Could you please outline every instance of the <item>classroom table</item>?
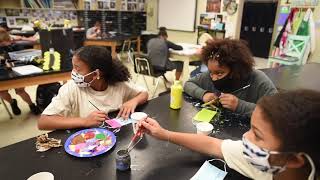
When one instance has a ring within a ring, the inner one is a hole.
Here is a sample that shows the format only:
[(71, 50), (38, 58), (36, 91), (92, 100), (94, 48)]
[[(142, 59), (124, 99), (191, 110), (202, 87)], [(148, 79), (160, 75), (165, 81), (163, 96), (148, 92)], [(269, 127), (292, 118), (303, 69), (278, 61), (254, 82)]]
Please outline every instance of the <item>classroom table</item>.
[[(66, 153), (63, 147), (50, 149), (49, 151), (41, 153), (36, 152), (35, 143), (35, 137), (6, 147), (0, 148), (0, 178), (14, 180), (26, 179), (33, 174), (44, 171), (50, 172), (54, 175), (56, 180), (65, 179), (69, 179), (86, 180), (90, 179), (99, 180), (104, 180), (108, 179), (113, 180), (164, 180), (183, 180), (190, 179), (207, 159), (211, 159), (214, 157), (209, 157), (173, 144), (158, 140), (146, 135), (138, 145), (131, 152), (131, 170), (122, 172), (116, 170), (115, 155), (117, 150), (126, 148), (133, 134), (131, 125), (123, 126), (121, 131), (116, 134), (117, 142), (115, 146), (108, 152), (99, 156), (90, 158), (80, 158), (74, 157)], [(150, 117), (154, 117), (165, 128), (176, 131), (195, 133), (196, 130), (190, 119), (196, 114), (197, 109), (188, 102), (184, 101), (183, 106), (181, 110), (173, 110), (169, 108), (169, 93), (154, 99), (142, 106), (138, 107), (138, 110), (148, 113)], [(222, 138), (240, 139), (245, 130), (238, 126), (227, 126), (214, 136)], [(57, 130), (49, 133), (49, 137), (61, 139), (63, 144), (69, 136), (73, 134), (77, 130)], [(248, 179), (228, 168), (228, 174), (226, 179)], [(222, 169), (222, 163), (217, 162), (216, 166)]]
[(279, 91), (284, 91), (300, 89), (302, 88), (320, 91), (320, 82), (319, 78), (320, 72), (320, 64), (318, 63), (308, 63), (310, 64), (300, 65), (285, 66), (274, 68), (261, 69), (271, 80)]
[(140, 37), (141, 36), (127, 35), (118, 35), (110, 37), (101, 39), (86, 39), (84, 42), (84, 46), (91, 46), (89, 45), (102, 46), (111, 47), (111, 52), (112, 56), (115, 60), (116, 56), (117, 58), (116, 47), (121, 45), (125, 40), (129, 40), (136, 39), (137, 43), (137, 52), (140, 53), (141, 42)]
[(41, 73), (26, 75), (19, 75), (11, 70), (7, 70), (2, 67), (0, 69), (0, 91), (2, 90), (6, 90), (16, 88), (21, 88), (23, 87), (36, 85), (45, 84), (62, 81), (66, 81), (70, 79), (71, 79), (70, 73), (72, 69), (65, 69), (57, 71), (45, 71)]
[(183, 70), (182, 75), (180, 79), (181, 79), (183, 83), (188, 80), (190, 76), (189, 67), (189, 63), (195, 61), (200, 61), (200, 58), (198, 53), (202, 46), (200, 45), (185, 43), (178, 43), (179, 46), (180, 44), (183, 48), (183, 50), (174, 50), (170, 49), (170, 60), (173, 61), (182, 61), (183, 63)]

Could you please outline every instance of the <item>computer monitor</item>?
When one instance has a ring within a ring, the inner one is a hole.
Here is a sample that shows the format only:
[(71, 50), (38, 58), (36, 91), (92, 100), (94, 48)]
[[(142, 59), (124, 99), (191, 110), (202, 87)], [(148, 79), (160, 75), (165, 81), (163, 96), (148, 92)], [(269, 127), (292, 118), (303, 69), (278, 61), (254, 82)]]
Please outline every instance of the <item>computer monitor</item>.
[(60, 53), (61, 57), (61, 69), (71, 69), (72, 67), (72, 61), (71, 61), (74, 49), (74, 43), (73, 32), (71, 28), (70, 29), (58, 28), (54, 28), (56, 29), (52, 29), (49, 31), (45, 29), (39, 31), (42, 54), (47, 51), (49, 51), (50, 48), (54, 48), (54, 50)]

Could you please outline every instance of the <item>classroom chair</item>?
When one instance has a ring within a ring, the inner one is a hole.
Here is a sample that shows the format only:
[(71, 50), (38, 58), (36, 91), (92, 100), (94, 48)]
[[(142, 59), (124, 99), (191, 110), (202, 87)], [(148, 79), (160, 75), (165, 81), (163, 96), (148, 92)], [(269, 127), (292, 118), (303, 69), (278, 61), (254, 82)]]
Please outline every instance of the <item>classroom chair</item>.
[(310, 50), (309, 46), (310, 42), (310, 36), (289, 35), (288, 35), (287, 43), (287, 47), (284, 49), (284, 53), (283, 55), (275, 56), (270, 56), (268, 59), (268, 67), (272, 67), (272, 63), (277, 63), (285, 65), (301, 65), (306, 63), (308, 54)]
[(154, 90), (152, 94), (152, 97), (154, 97), (159, 85), (161, 79), (162, 80), (167, 91), (168, 89), (168, 88), (166, 84), (166, 78), (164, 74), (167, 72), (165, 70), (161, 71), (152, 69), (154, 68), (149, 64), (151, 64), (150, 61), (147, 56), (143, 55), (139, 54), (141, 55), (134, 55), (134, 70), (137, 75), (136, 82), (138, 79), (139, 75), (142, 75), (143, 78), (146, 86), (149, 92), (149, 89), (145, 76), (148, 76), (153, 78), (153, 80), (156, 79), (156, 82)]
[(123, 58), (127, 51), (128, 52), (131, 48), (131, 40), (124, 40), (124, 41), (121, 48), (120, 52), (117, 54), (117, 58), (120, 60)]
[(13, 116), (9, 109), (8, 108), (6, 104), (2, 98), (0, 98), (1, 100), (0, 105), (2, 103), (4, 106), (11, 120), (13, 117)]

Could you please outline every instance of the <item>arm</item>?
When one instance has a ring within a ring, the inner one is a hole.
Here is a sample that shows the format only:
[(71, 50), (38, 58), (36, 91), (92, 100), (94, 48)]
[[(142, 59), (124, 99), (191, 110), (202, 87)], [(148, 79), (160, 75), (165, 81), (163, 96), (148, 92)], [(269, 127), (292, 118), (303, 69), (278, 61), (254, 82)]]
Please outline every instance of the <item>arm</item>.
[(170, 48), (174, 50), (183, 50), (183, 47), (172, 42), (168, 41), (166, 41), (168, 48)]
[(92, 28), (91, 28), (87, 30), (86, 34), (86, 38), (89, 39), (96, 39), (98, 35), (98, 32), (97, 34), (96, 29)]
[(138, 87), (136, 87), (131, 84), (127, 84), (127, 91), (125, 95), (124, 96), (124, 101), (125, 101), (121, 107), (120, 106), (120, 110), (118, 114), (118, 118), (120, 116), (126, 119), (128, 119), (129, 115), (134, 112), (136, 107), (141, 104), (145, 103), (148, 99), (148, 92), (143, 90)]
[(100, 125), (103, 121), (107, 119), (106, 113), (101, 111), (93, 111), (86, 117), (79, 118), (78, 112), (82, 110), (77, 105), (76, 107), (78, 97), (76, 91), (76, 86), (73, 82), (69, 81), (69, 82), (63, 85), (59, 90), (58, 95), (53, 98), (51, 102), (46, 108), (43, 112), (41, 117), (38, 120), (38, 129), (65, 129), (72, 128), (87, 127), (91, 127)]
[(221, 146), (222, 140), (220, 139), (215, 138), (207, 136), (195, 134), (185, 133), (174, 132), (163, 129), (154, 119), (149, 118), (144, 121), (139, 122), (138, 126), (142, 126), (145, 128), (145, 132), (154, 137), (161, 140), (169, 141), (178, 145), (181, 145), (187, 148), (204, 154), (211, 155), (215, 156), (219, 158), (223, 158), (223, 156), (221, 150)]
[(89, 114), (86, 118), (74, 117), (66, 117), (59, 115), (41, 115), (41, 116), (38, 121), (38, 129), (44, 130), (63, 129), (68, 129), (84, 127), (96, 127), (100, 125), (104, 121), (108, 118), (105, 112), (99, 111), (93, 111), (93, 112)]
[[(277, 93), (277, 89), (276, 88), (270, 79), (262, 72), (261, 71), (261, 75), (257, 77), (257, 88), (255, 88), (256, 93), (256, 102), (261, 98), (264, 96), (268, 96), (273, 95)], [(250, 115), (252, 113), (256, 105), (257, 104), (249, 102), (239, 99), (238, 105), (236, 109), (236, 112), (239, 113), (249, 113), (250, 111)]]
[(202, 87), (201, 86), (202, 82), (205, 81), (205, 77), (207, 73), (203, 73), (199, 75), (189, 79), (185, 84), (184, 87), (184, 91), (191, 96), (196, 98), (202, 100), (203, 97), (206, 92), (208, 92), (208, 90), (206, 90)]
[(239, 99), (238, 102), (238, 106), (236, 108), (235, 112), (241, 114), (247, 114), (251, 115), (256, 106), (256, 104), (254, 103), (248, 102), (241, 99)]
[(93, 33), (95, 34), (87, 34), (86, 38), (89, 39), (96, 39), (97, 37), (97, 33)]
[(41, 115), (41, 116), (38, 121), (38, 129), (43, 130), (63, 129), (70, 129), (84, 127), (84, 120), (81, 118), (71, 118), (65, 117), (58, 115)]

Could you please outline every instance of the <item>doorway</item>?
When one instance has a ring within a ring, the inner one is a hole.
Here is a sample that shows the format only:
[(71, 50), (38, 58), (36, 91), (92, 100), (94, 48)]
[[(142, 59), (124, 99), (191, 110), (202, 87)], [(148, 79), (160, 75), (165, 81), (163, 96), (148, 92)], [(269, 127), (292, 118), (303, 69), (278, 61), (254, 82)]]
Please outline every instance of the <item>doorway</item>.
[(245, 1), (244, 6), (241, 26), (240, 39), (247, 41), (250, 49), (254, 56), (264, 58), (268, 58), (269, 54), (270, 46), (272, 39), (272, 34), (274, 30), (274, 25), (277, 9), (278, 1), (273, 1), (262, 0), (260, 1)]

